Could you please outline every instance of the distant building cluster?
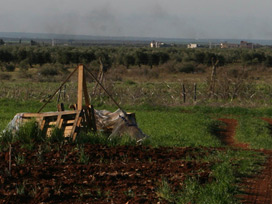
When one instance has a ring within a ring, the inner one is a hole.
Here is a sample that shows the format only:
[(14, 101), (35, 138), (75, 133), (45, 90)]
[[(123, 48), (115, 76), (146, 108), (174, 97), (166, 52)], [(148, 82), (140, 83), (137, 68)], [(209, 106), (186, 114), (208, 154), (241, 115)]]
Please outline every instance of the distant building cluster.
[(187, 45), (187, 48), (193, 49), (201, 47), (199, 44), (193, 43), (191, 43)]
[(156, 41), (152, 41), (150, 44), (150, 47), (153, 48), (167, 47), (169, 47), (169, 45), (165, 44), (166, 43)]
[(251, 43), (246, 41), (241, 41), (240, 44), (230, 43), (227, 42), (219, 43), (212, 44), (211, 41), (209, 45), (199, 45), (201, 44), (193, 43), (187, 44), (187, 48), (191, 49), (202, 48), (220, 48), (224, 49), (233, 48), (241, 48), (252, 49), (262, 47), (262, 45), (256, 44)]
[(261, 47), (261, 45), (257, 44), (250, 43), (246, 41), (241, 41), (240, 44), (236, 44), (228, 43), (227, 42), (221, 43), (221, 46), (220, 46), (222, 49), (227, 48), (243, 48), (252, 49), (256, 48)]

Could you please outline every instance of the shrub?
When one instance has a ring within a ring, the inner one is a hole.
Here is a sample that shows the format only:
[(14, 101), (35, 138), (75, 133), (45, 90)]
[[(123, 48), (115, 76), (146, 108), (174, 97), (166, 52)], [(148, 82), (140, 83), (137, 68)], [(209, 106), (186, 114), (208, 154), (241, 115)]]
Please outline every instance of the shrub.
[(44, 141), (45, 137), (46, 136), (42, 134), (38, 126), (38, 123), (35, 121), (31, 121), (22, 125), (19, 129), (20, 130), (16, 132), (15, 136), (19, 142), (20, 141), (23, 144), (31, 144), (36, 142), (40, 143), (40, 142)]
[(5, 66), (6, 70), (6, 71), (11, 72), (13, 72), (15, 70), (15, 66), (11, 64), (9, 64)]
[(56, 68), (51, 66), (45, 65), (47, 66), (43, 66), (40, 72), (41, 75), (44, 76), (55, 76), (59, 74), (59, 70)]
[(179, 68), (179, 72), (190, 73), (194, 73), (195, 71), (195, 67), (192, 63), (188, 63), (183, 65), (181, 66), (183, 67)]
[(64, 135), (64, 131), (63, 130), (58, 128), (54, 128), (52, 132), (50, 138), (49, 136), (49, 141), (52, 143), (60, 143), (64, 141), (65, 139)]
[(3, 131), (0, 136), (0, 142), (1, 146), (0, 148), (4, 148), (9, 147), (7, 146), (13, 142), (13, 137), (14, 139), (12, 132), (8, 131)]

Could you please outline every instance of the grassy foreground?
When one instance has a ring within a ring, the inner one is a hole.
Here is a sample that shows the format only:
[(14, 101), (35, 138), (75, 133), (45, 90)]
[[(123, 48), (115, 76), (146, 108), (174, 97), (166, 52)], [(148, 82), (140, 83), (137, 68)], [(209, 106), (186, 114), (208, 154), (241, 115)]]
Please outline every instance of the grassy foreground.
[[(204, 156), (198, 157), (189, 157), (185, 159), (200, 162), (208, 162), (212, 163), (211, 182), (203, 184), (198, 178), (188, 176), (187, 180), (178, 192), (173, 192), (169, 183), (165, 180), (157, 186), (157, 194), (162, 200), (166, 200), (170, 203), (239, 203), (239, 201), (235, 196), (239, 193), (238, 183), (242, 177), (250, 175), (260, 170), (260, 164), (264, 163), (265, 157), (260, 153), (251, 151), (239, 150), (235, 150), (223, 146), (215, 133), (220, 124), (215, 118), (228, 114), (241, 115), (243, 116), (238, 118), (239, 124), (237, 135), (239, 140), (250, 143), (254, 148), (272, 148), (272, 141), (269, 140), (269, 130), (267, 125), (264, 121), (260, 121), (255, 118), (250, 119), (257, 110), (235, 109), (214, 109), (205, 107), (166, 109), (162, 108), (152, 109), (137, 107), (128, 111), (135, 111), (139, 127), (150, 137), (145, 143), (154, 147), (162, 146), (175, 147), (185, 147), (183, 146), (197, 147), (202, 151)], [(0, 130), (3, 130), (7, 124), (17, 112), (36, 112), (42, 104), (36, 101), (27, 101), (23, 102), (5, 99), (0, 100)], [(110, 142), (101, 136), (98, 137), (91, 134), (81, 135), (76, 143), (81, 146), (84, 143), (102, 143), (108, 145), (136, 145), (133, 141), (126, 140)], [(37, 139), (38, 133), (33, 125), (29, 125), (29, 127), (22, 128), (22, 131), (18, 133), (17, 138), (26, 148), (33, 148), (33, 141)], [(57, 131), (47, 143), (62, 142)], [(268, 116), (271, 110), (263, 110), (259, 112), (260, 116)], [(55, 104), (51, 103), (44, 111), (55, 110)], [(208, 147), (214, 149), (208, 151), (202, 146)], [(5, 148), (1, 148), (3, 152)]]

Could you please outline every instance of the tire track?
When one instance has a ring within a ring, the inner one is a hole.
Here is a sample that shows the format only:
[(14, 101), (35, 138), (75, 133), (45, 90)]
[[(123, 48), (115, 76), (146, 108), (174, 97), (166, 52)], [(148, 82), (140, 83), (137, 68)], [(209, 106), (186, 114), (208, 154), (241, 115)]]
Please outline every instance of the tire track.
[[(249, 204), (268, 204), (272, 203), (272, 151), (266, 150), (256, 150), (263, 152), (267, 157), (266, 163), (264, 165), (262, 170), (255, 175), (251, 177), (243, 179), (241, 183), (241, 190), (240, 188), (242, 194), (237, 196), (242, 203)], [(217, 120), (224, 122), (225, 125), (221, 127), (218, 135), (223, 144), (236, 148), (241, 148), (246, 150), (250, 150), (249, 145), (242, 143), (238, 143), (235, 138), (235, 132), (238, 124), (237, 120), (233, 119), (221, 118)], [(272, 128), (272, 119), (266, 118), (261, 118), (266, 121), (270, 124)]]

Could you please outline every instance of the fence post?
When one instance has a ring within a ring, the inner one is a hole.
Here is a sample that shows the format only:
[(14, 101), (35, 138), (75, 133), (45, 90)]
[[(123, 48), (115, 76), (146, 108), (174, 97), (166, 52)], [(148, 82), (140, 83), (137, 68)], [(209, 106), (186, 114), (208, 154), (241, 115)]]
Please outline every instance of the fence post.
[(183, 98), (183, 102), (186, 103), (186, 92), (185, 85), (183, 83), (182, 88), (183, 94), (182, 92)]
[(197, 99), (197, 85), (198, 84), (194, 83), (194, 99), (195, 103)]
[(63, 98), (65, 101), (66, 95), (66, 83), (64, 86), (63, 94)]
[(59, 103), (61, 95), (62, 89), (61, 87), (59, 90), (59, 92), (57, 101), (57, 105)]

